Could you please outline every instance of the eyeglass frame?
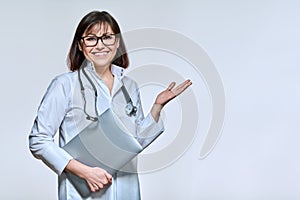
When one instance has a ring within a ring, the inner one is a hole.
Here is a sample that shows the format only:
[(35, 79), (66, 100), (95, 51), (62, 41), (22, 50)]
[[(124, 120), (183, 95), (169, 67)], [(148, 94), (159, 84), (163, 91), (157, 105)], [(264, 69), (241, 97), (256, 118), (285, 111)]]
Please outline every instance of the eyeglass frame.
[[(116, 42), (117, 37), (116, 35), (118, 34), (105, 34), (99, 37), (93, 34), (89, 34), (91, 35), (84, 36), (79, 39), (82, 39), (85, 46), (88, 47), (93, 47), (97, 45), (99, 40), (100, 39), (103, 45), (107, 46), (111, 46), (115, 44)], [(104, 43), (102, 38), (106, 36), (115, 36), (115, 40), (113, 44), (108, 44), (110, 45), (104, 44)], [(94, 45), (86, 45), (85, 42), (84, 38), (88, 38), (86, 37), (96, 37), (97, 39), (96, 44)]]

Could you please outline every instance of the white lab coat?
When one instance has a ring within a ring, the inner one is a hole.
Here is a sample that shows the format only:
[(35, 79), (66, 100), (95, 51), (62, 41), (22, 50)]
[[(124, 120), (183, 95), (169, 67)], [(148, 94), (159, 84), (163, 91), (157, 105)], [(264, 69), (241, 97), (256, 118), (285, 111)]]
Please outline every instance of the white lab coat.
[[(59, 200), (73, 200), (82, 199), (75, 189), (66, 177), (63, 171), (72, 156), (61, 148), (67, 143), (91, 122), (86, 120), (86, 116), (83, 111), (83, 100), (80, 91), (80, 87), (78, 77), (78, 71), (65, 73), (54, 78), (47, 90), (40, 104), (29, 138), (29, 142), (30, 150), (36, 158), (40, 159), (58, 175), (59, 195)], [(155, 122), (150, 113), (144, 118), (139, 91), (136, 82), (129, 78), (123, 75), (123, 68), (113, 65), (111, 69), (114, 76), (114, 83), (111, 95), (107, 87), (101, 79), (96, 73), (92, 63), (88, 62), (86, 68), (87, 73), (92, 80), (97, 89), (98, 95), (97, 104), (97, 110), (99, 115), (109, 108), (111, 108), (132, 134), (139, 137), (139, 141), (144, 148), (159, 135), (164, 131), (162, 119), (157, 122)], [(120, 172), (113, 177), (113, 183), (105, 190), (101, 192), (95, 193), (87, 199), (124, 200), (140, 200), (140, 195), (139, 182), (137, 173)], [(87, 113), (93, 116), (95, 115), (94, 96), (94, 90), (82, 73), (81, 76), (85, 88), (85, 92), (87, 101), (86, 108)], [(122, 82), (123, 82), (134, 104), (137, 108), (136, 116), (128, 116), (125, 112), (125, 107), (127, 103), (121, 90)], [(137, 167), (137, 160), (135, 159), (126, 166), (126, 171), (135, 172)], [(59, 146), (54, 141), (54, 136), (59, 131)]]

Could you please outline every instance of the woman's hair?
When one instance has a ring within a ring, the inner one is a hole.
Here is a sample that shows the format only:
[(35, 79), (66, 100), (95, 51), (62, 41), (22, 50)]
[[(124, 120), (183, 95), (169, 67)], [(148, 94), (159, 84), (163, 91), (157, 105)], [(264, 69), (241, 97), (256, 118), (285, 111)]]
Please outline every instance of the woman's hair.
[(72, 71), (78, 70), (85, 58), (83, 52), (79, 50), (79, 45), (82, 35), (86, 32), (90, 31), (95, 25), (106, 26), (110, 26), (117, 38), (119, 38), (119, 46), (117, 50), (116, 55), (111, 63), (119, 66), (123, 68), (127, 68), (129, 64), (128, 53), (127, 55), (125, 44), (123, 40), (119, 26), (115, 19), (106, 11), (99, 12), (101, 11), (92, 11), (82, 18), (76, 30), (70, 49), (68, 54), (68, 58), (67, 62), (70, 69)]

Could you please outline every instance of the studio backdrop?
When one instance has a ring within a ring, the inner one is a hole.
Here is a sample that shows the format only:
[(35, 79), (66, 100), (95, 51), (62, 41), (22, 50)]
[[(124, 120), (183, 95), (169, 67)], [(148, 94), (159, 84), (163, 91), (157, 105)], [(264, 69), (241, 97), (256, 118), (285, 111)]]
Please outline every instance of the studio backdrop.
[(57, 200), (57, 178), (56, 174), (32, 156), (28, 148), (28, 136), (40, 102), (50, 82), (55, 76), (68, 71), (66, 59), (77, 24), (84, 15), (93, 10), (107, 10), (116, 18), (124, 35), (130, 60), (130, 65), (125, 74), (137, 81), (140, 88), (144, 112), (147, 114), (157, 94), (164, 89), (173, 81), (180, 82), (185, 79), (191, 79), (193, 84), (184, 94), (166, 106), (162, 114), (166, 131), (139, 156), (139, 166), (142, 200), (188, 199), (193, 200), (295, 200), (300, 199), (299, 119), (300, 99), (299, 87), (300, 83), (300, 12), (300, 3), (295, 0), (258, 1), (218, 0), (158, 1), (133, 1), (66, 0), (62, 1), (32, 0), (24, 1), (14, 0), (1, 3), (0, 11), (1, 59), (1, 105), (1, 142), (0, 199)]

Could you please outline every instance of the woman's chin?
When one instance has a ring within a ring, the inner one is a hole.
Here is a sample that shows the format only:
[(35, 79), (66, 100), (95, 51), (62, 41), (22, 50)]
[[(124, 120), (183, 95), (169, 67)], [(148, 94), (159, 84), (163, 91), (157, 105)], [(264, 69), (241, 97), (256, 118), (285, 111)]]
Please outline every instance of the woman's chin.
[(111, 60), (107, 59), (95, 59), (91, 62), (93, 62), (94, 66), (98, 68), (99, 67), (104, 68), (102, 67), (107, 67), (111, 65)]

